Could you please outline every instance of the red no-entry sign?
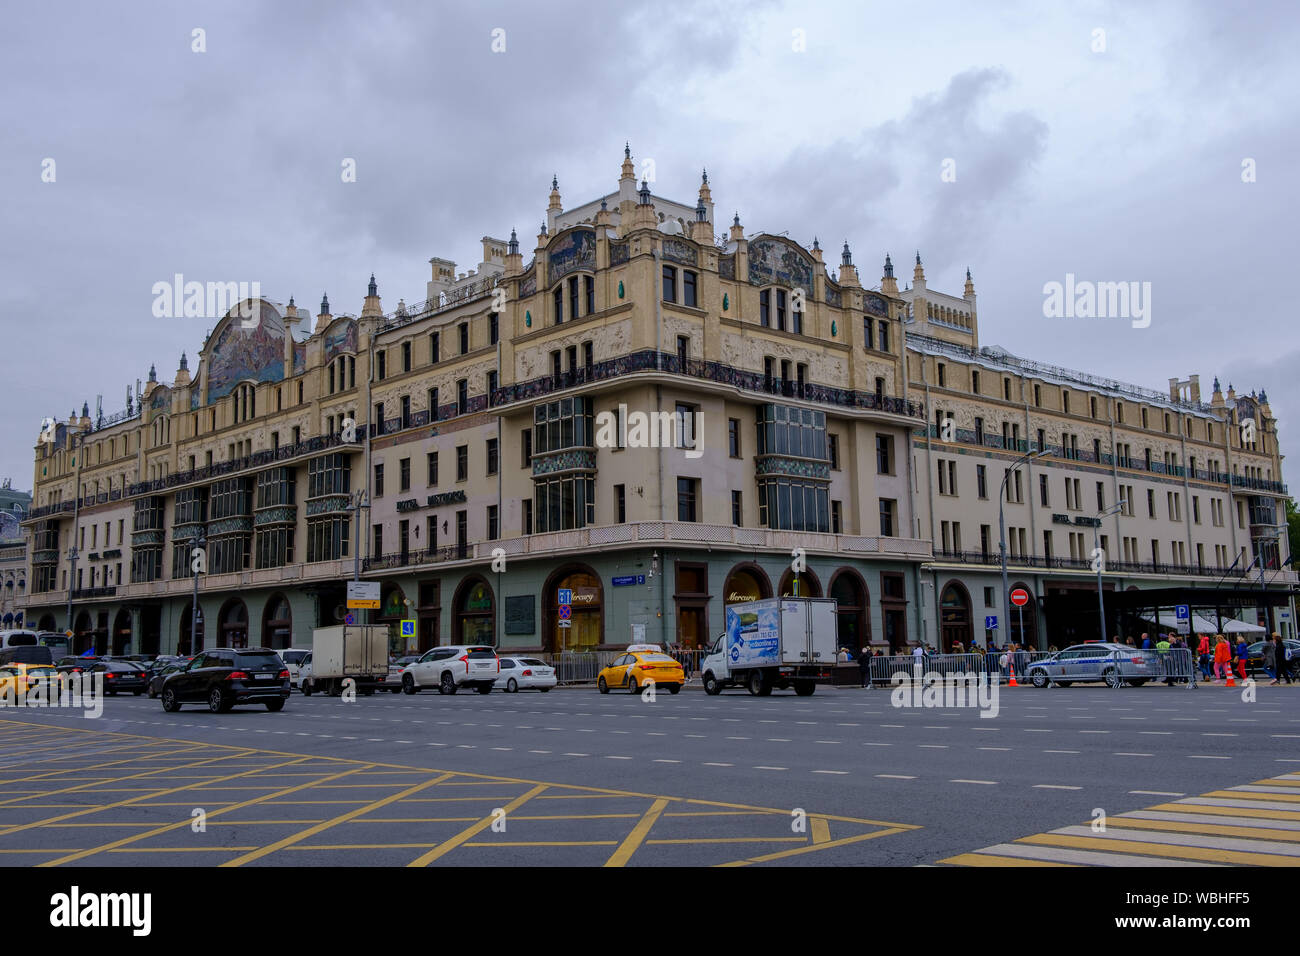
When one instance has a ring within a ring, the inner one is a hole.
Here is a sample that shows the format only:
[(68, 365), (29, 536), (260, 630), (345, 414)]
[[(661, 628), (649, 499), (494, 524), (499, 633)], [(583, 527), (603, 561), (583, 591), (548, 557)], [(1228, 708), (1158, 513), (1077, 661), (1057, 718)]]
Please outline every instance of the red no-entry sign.
[(1018, 588), (1010, 591), (1010, 600), (1011, 604), (1018, 607), (1022, 607), (1028, 603), (1029, 599), (1029, 593), (1024, 589)]

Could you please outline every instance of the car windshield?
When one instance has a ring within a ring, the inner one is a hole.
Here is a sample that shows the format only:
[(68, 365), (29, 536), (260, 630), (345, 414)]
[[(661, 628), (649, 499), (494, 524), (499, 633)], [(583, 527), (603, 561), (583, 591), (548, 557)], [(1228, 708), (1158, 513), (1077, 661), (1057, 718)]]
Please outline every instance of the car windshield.
[(34, 646), (38, 643), (36, 633), (16, 633), (10, 634), (7, 640), (7, 646)]
[(540, 659), (524, 658), (526, 659), (520, 659), (520, 663), (527, 666), (550, 666)]
[(240, 653), (235, 656), (235, 666), (240, 669), (259, 670), (279, 670), (283, 667), (281, 661), (277, 654), (270, 652), (265, 653)]
[(287, 650), (280, 655), (285, 664), (299, 665), (306, 656), (308, 652), (302, 651)]

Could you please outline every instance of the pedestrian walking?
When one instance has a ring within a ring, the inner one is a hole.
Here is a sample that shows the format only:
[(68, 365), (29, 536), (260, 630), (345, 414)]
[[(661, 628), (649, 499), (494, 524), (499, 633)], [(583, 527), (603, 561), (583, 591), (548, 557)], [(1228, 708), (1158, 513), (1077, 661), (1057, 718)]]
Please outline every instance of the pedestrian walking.
[(1242, 680), (1245, 680), (1247, 675), (1247, 666), (1249, 654), (1247, 645), (1243, 636), (1238, 635), (1233, 650), (1235, 660), (1239, 675)]
[(1262, 655), (1262, 660), (1265, 671), (1271, 679), (1269, 683), (1271, 685), (1279, 684), (1277, 670), (1277, 649), (1271, 638), (1263, 642)]
[(1147, 632), (1142, 632), (1140, 639), (1140, 647), (1143, 649), (1152, 649), (1152, 642)]
[(1290, 684), (1294, 682), (1292, 674), (1295, 654), (1286, 644), (1276, 631), (1271, 636), (1271, 641), (1274, 648), (1275, 664), (1281, 678), (1285, 679), (1286, 683)]
[(1168, 686), (1172, 686), (1173, 682), (1169, 665), (1170, 661), (1170, 656), (1169, 652), (1172, 646), (1166, 634), (1157, 642), (1156, 647), (1160, 669), (1160, 673), (1164, 675), (1164, 683)]
[(1212, 675), (1211, 642), (1208, 634), (1201, 634), (1199, 637), (1199, 642), (1197, 650), (1199, 664), (1204, 680), (1209, 681)]
[(869, 689), (871, 685), (871, 677), (870, 673), (871, 663), (871, 652), (869, 648), (865, 646), (860, 649), (860, 653), (858, 659), (858, 664), (860, 672), (861, 686)]
[(1226, 677), (1224, 671), (1231, 666), (1231, 647), (1222, 634), (1216, 634), (1213, 639), (1214, 683), (1217, 683), (1221, 675)]

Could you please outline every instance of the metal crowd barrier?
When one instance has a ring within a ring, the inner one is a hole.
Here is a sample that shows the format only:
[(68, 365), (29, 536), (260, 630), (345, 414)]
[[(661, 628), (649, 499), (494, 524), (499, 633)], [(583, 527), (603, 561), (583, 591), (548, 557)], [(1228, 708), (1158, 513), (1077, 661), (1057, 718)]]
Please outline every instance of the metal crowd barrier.
[[(1008, 684), (1013, 671), (1018, 684), (1030, 683), (1028, 671), (1030, 664), (1053, 656), (1052, 652), (1032, 651), (999, 652), (961, 654), (882, 656), (871, 658), (869, 669), (872, 686), (890, 686), (895, 674), (900, 672), (912, 678), (919, 662), (923, 674), (936, 674), (943, 678), (958, 679), (968, 674), (987, 675), (988, 679)], [(1172, 648), (1167, 651), (1131, 649), (1114, 652), (1115, 668), (1125, 680), (1132, 667), (1132, 658), (1140, 657), (1149, 661), (1149, 673), (1143, 673), (1142, 679), (1148, 682), (1165, 682), (1196, 687), (1199, 673), (1195, 653), (1189, 648)]]

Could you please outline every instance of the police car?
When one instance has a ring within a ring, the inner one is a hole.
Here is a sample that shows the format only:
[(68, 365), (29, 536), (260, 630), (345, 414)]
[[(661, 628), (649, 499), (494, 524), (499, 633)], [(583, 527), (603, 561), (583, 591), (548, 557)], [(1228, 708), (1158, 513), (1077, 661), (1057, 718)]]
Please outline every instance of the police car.
[(1062, 686), (1077, 682), (1104, 682), (1114, 688), (1122, 684), (1140, 686), (1149, 680), (1162, 676), (1162, 670), (1157, 651), (1136, 649), (1123, 644), (1104, 642), (1094, 642), (1070, 647), (1028, 665), (1026, 676), (1035, 687), (1042, 688), (1052, 683)]

